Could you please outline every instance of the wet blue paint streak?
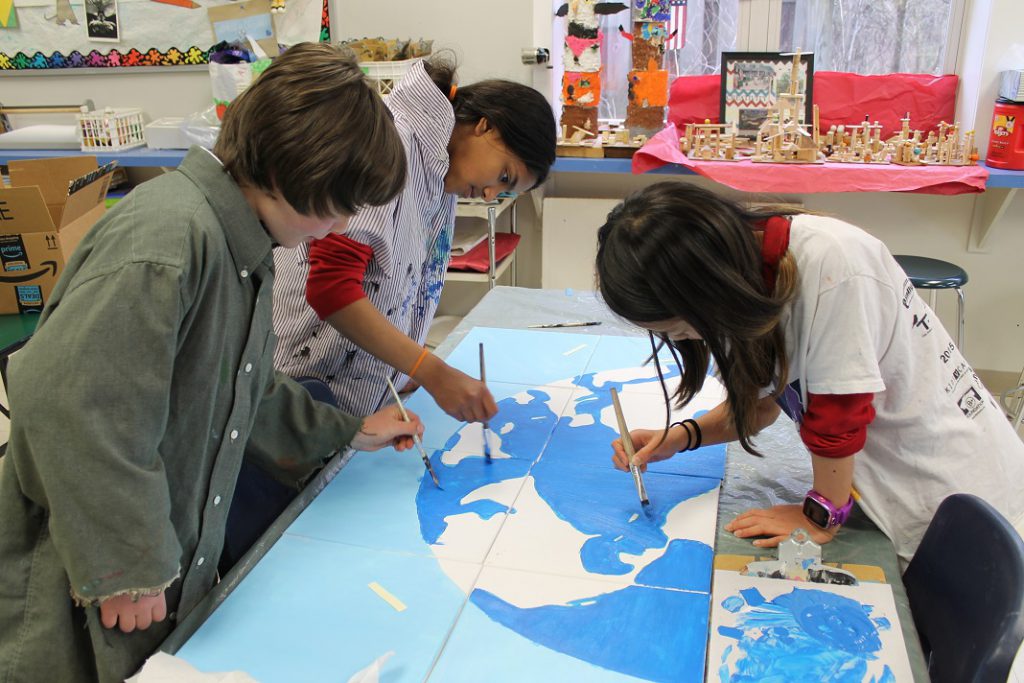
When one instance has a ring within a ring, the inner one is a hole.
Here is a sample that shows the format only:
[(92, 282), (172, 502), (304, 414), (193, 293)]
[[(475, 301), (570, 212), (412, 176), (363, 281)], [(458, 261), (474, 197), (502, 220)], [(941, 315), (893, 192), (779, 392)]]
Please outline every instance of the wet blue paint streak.
[[(749, 609), (739, 613), (735, 629), (719, 629), (720, 635), (737, 639), (737, 646), (744, 655), (736, 661), (736, 671), (730, 675), (725, 663), (730, 651), (726, 653), (718, 669), (720, 680), (735, 683), (771, 680), (825, 680), (840, 683), (861, 683), (867, 674), (868, 662), (878, 658), (881, 643), (875, 623), (867, 616), (872, 607), (849, 598), (820, 590), (796, 588), (767, 602), (756, 588), (740, 591)], [(892, 671), (886, 666), (879, 682), (892, 680)]]
[[(466, 457), (454, 466), (440, 463), (443, 451), (439, 450), (432, 455), (431, 460), (444, 489), (439, 491), (427, 476), (422, 478), (416, 499), (422, 537), (428, 544), (435, 545), (447, 527), (446, 518), (451, 515), (474, 513), (485, 519), (507, 511), (507, 507), (491, 500), (479, 500), (466, 504), (459, 502), (468, 494), (485, 485), (524, 476), (529, 472), (533, 457), (541, 451), (557, 417), (548, 407), (549, 394), (539, 390), (528, 390), (529, 400), (521, 405), (512, 396), (499, 402), (499, 411), (490, 426), (496, 433), (509, 422), (517, 426), (510, 432), (501, 436), (502, 450), (513, 458), (496, 458), (488, 465), (482, 457)], [(460, 438), (458, 432), (449, 439), (446, 448), (454, 445)], [(526, 457), (516, 457), (518, 453)]]
[(638, 573), (635, 583), (683, 590), (708, 591), (708, 568), (712, 565), (713, 551), (711, 547), (698, 541), (683, 539), (674, 539), (669, 544), (664, 554)]
[[(555, 605), (520, 609), (481, 589), (474, 590), (469, 599), (495, 621), (542, 645), (606, 669), (653, 681), (702, 681), (707, 625), (708, 595), (631, 586), (620, 590), (586, 599), (571, 606)], [(636, 634), (643, 633), (642, 637), (624, 636), (624, 628)]]
[[(538, 493), (556, 515), (590, 538), (583, 545), (580, 557), (587, 572), (608, 575), (629, 574), (635, 567), (618, 558), (621, 553), (638, 555), (649, 549), (663, 548), (669, 543), (663, 528), (668, 513), (681, 502), (698, 496), (717, 487), (719, 480), (693, 477), (649, 476), (644, 479), (651, 504), (647, 507), (649, 515), (642, 514), (636, 492), (629, 475), (612, 469), (580, 467), (541, 459), (531, 471)], [(704, 591), (709, 581), (709, 571), (705, 569)], [(639, 516), (633, 521), (629, 521), (634, 513)]]

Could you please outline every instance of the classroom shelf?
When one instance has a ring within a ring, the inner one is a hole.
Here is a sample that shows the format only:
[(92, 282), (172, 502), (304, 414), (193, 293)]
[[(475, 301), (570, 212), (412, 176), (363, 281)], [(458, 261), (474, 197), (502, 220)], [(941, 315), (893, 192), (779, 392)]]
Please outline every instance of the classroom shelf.
[(980, 165), (989, 171), (989, 177), (986, 183), (986, 188), (1020, 188), (1024, 187), (1024, 171), (1018, 170), (1010, 170), (994, 168), (989, 166), (982, 161)]
[[(128, 151), (95, 154), (100, 164), (116, 159), (121, 166), (130, 167), (178, 166), (188, 150), (155, 150), (143, 148)], [(555, 173), (608, 173), (631, 174), (632, 159), (596, 159), (565, 157), (558, 157), (552, 169)], [(989, 176), (986, 188), (1024, 188), (1024, 172), (992, 168), (981, 162), (982, 166), (988, 170)], [(85, 154), (75, 150), (0, 150), (0, 164), (6, 164), (9, 160), (46, 158), (81, 155)], [(694, 171), (675, 163), (648, 172), (661, 175), (695, 175)]]
[[(558, 157), (551, 172), (572, 173), (631, 173), (632, 159), (599, 159), (564, 157)], [(992, 168), (981, 162), (981, 166), (989, 172), (989, 177), (986, 183), (986, 188), (1024, 188), (1024, 171), (1015, 171)], [(674, 163), (647, 172), (651, 174), (676, 175), (697, 175), (694, 171), (686, 167)]]
[(144, 148), (116, 152), (83, 152), (76, 150), (60, 149), (56, 150), (34, 149), (0, 149), (0, 165), (6, 164), (11, 160), (21, 160), (47, 158), (75, 156), (95, 156), (100, 165), (116, 160), (121, 167), (177, 167), (185, 156), (188, 150), (160, 150)]

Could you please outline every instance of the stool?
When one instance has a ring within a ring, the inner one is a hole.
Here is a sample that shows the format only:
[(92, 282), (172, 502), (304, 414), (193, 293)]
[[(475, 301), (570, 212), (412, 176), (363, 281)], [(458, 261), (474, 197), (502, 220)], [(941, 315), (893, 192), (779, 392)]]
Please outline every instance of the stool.
[(957, 333), (957, 344), (960, 351), (964, 352), (964, 296), (962, 288), (968, 281), (968, 274), (957, 265), (941, 260), (924, 257), (905, 255), (895, 255), (894, 258), (905, 272), (912, 285), (917, 289), (930, 290), (930, 305), (934, 311), (935, 305), (935, 290), (946, 289), (955, 289), (958, 298), (957, 305), (958, 322)]

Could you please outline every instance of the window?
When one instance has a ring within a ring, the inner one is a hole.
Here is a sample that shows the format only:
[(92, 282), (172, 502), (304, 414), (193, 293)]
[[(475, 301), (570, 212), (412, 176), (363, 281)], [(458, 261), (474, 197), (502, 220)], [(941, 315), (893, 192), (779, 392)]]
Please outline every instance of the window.
[(798, 49), (815, 52), (815, 69), (857, 72), (861, 74), (877, 74), (899, 72), (942, 74), (947, 71), (947, 53), (955, 0), (781, 0), (781, 26), (778, 49), (784, 52)]
[[(670, 80), (678, 76), (717, 73), (720, 62), (720, 52), (736, 50), (740, 0), (688, 0), (687, 5), (674, 7), (669, 28), (670, 39), (667, 45), (664, 66), (669, 72)], [(623, 33), (630, 33), (629, 12), (623, 11), (616, 14), (602, 16), (598, 22), (604, 38), (601, 51), (602, 63), (602, 96), (598, 114), (601, 119), (625, 119), (627, 100), (627, 75), (631, 68), (631, 42)]]
[[(685, 7), (675, 7), (669, 32), (675, 34), (666, 47), (665, 66), (671, 77), (717, 73), (722, 51), (792, 51), (796, 49), (815, 53), (815, 69), (871, 74), (896, 72), (951, 73), (966, 0), (687, 0)], [(599, 17), (599, 25), (604, 38), (601, 49), (602, 69), (600, 119), (623, 119), (626, 112), (627, 74), (631, 67), (631, 42), (624, 34), (630, 31), (629, 11)], [(560, 89), (561, 57), (566, 28), (565, 18), (555, 17), (553, 31), (556, 80)], [(555, 9), (563, 2), (554, 0)]]

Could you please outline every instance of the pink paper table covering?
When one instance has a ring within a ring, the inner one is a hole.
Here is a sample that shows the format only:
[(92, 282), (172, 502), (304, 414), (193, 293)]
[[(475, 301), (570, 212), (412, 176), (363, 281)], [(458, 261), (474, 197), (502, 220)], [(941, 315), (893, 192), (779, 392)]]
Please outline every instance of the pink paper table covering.
[(701, 175), (734, 189), (748, 192), (781, 193), (876, 192), (911, 192), (947, 195), (984, 192), (989, 171), (980, 166), (911, 166), (841, 163), (809, 164), (777, 164), (755, 163), (748, 160), (729, 162), (690, 160), (679, 149), (679, 134), (674, 124), (670, 124), (650, 140), (633, 156), (632, 173), (640, 174), (673, 163), (686, 167)]

